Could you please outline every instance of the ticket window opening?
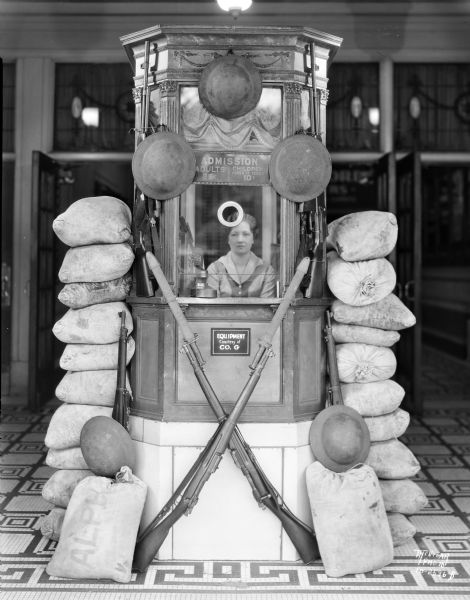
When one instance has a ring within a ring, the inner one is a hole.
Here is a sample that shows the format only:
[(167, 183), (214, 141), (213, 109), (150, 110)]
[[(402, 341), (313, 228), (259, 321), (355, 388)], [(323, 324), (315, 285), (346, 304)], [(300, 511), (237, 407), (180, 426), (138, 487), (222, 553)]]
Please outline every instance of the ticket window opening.
[[(192, 184), (182, 196), (180, 204), (179, 259), (179, 295), (187, 297), (201, 295), (196, 291), (209, 288), (208, 295), (201, 293), (202, 297), (278, 297), (280, 227), (278, 202), (275, 191), (269, 186), (249, 186)], [(238, 208), (242, 209), (243, 217), (241, 223)]]

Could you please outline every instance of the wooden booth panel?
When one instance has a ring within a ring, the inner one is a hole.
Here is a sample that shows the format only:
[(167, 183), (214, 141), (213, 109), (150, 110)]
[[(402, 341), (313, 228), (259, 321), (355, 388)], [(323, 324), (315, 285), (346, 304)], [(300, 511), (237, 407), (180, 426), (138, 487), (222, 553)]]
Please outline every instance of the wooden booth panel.
[(325, 406), (326, 390), (325, 381), (326, 355), (324, 349), (324, 310), (314, 310), (310, 308), (297, 311), (293, 340), (297, 347), (293, 354), (296, 362), (294, 369), (296, 376), (293, 387), (295, 403), (294, 411), (298, 419), (311, 419)]
[[(324, 307), (321, 301), (298, 300), (289, 310), (273, 340), (273, 355), (268, 361), (240, 421), (245, 422), (289, 422), (311, 419), (325, 404), (325, 364), (323, 346)], [(133, 298), (129, 300), (132, 306), (135, 326), (136, 352), (132, 362), (132, 388), (134, 393), (133, 414), (158, 420), (189, 422), (215, 420), (186, 356), (180, 352), (183, 340), (168, 306), (153, 299), (145, 300)], [(248, 380), (250, 372), (249, 366), (258, 348), (258, 340), (264, 333), (273, 315), (273, 306), (199, 304), (195, 303), (183, 307), (191, 330), (197, 335), (197, 343), (205, 362), (204, 369), (213, 388), (226, 411), (230, 411)], [(221, 355), (214, 346), (214, 336), (219, 332), (238, 332), (248, 332), (249, 343), (242, 354)]]
[[(219, 399), (228, 411), (237, 399), (250, 374), (249, 366), (258, 348), (257, 340), (266, 332), (266, 324), (262, 323), (239, 320), (223, 321), (212, 321), (199, 323), (199, 327), (192, 328), (198, 335), (198, 345), (206, 362), (205, 371)], [(278, 330), (272, 342), (274, 356), (269, 359), (264, 369), (259, 382), (250, 399), (245, 414), (250, 415), (252, 407), (256, 407), (267, 416), (272, 406), (281, 404), (280, 367), (280, 334)], [(177, 377), (178, 404), (183, 408), (184, 405), (200, 405), (205, 408), (207, 403), (206, 399), (195, 378), (192, 367), (186, 357), (180, 354), (178, 358)], [(247, 354), (216, 355), (211, 352), (212, 339), (218, 331), (230, 331), (239, 332), (249, 340), (243, 340), (247, 345)], [(179, 333), (178, 348), (182, 346), (183, 340)], [(193, 409), (188, 406), (189, 411)]]

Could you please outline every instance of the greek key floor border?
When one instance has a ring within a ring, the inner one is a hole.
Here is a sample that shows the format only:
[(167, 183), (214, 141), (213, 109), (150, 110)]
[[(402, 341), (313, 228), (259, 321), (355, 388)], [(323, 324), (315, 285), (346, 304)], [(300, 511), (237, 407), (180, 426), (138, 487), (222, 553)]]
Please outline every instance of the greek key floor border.
[(409, 519), (416, 525), (418, 532), (413, 540), (397, 548), (393, 562), (382, 570), (338, 578), (327, 578), (321, 563), (306, 566), (300, 563), (232, 560), (228, 561), (154, 561), (143, 575), (134, 573), (130, 583), (120, 584), (107, 580), (74, 580), (49, 577), (44, 569), (55, 549), (55, 542), (42, 537), (39, 528), (39, 519), (53, 507), (42, 499), (41, 490), (52, 472), (44, 463), (45, 450), (43, 441), (49, 420), (55, 408), (50, 408), (37, 415), (16, 409), (5, 409), (0, 428), (0, 485), (0, 550), (1, 554), (0, 587), (7, 600), (59, 600), (70, 598), (81, 600), (112, 594), (112, 599), (132, 599), (153, 594), (160, 598), (180, 600), (207, 596), (229, 600), (233, 597), (261, 600), (270, 597), (294, 599), (309, 596), (316, 599), (346, 596), (350, 598), (374, 594), (392, 599), (409, 597), (417, 600), (423, 595), (457, 600), (470, 597), (470, 550), (469, 527), (470, 501), (470, 431), (468, 410), (427, 410), (422, 418), (413, 418), (403, 440), (420, 460), (422, 468), (416, 477), (429, 499), (428, 507)]

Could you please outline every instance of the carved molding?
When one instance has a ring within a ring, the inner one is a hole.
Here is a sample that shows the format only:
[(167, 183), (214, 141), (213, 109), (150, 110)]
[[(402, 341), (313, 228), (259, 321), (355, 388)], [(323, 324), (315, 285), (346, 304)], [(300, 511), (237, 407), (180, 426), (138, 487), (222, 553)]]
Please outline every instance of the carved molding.
[[(182, 68), (184, 63), (192, 67), (200, 68), (204, 68), (214, 60), (227, 55), (227, 52), (209, 51), (202, 51), (196, 52), (189, 50), (175, 50), (173, 54), (178, 66)], [(278, 66), (285, 68), (288, 63), (290, 55), (289, 51), (275, 51), (273, 52), (260, 53), (244, 52), (234, 52), (235, 55), (247, 58), (257, 67), (261, 69), (269, 68), (280, 63)]]
[(327, 104), (329, 94), (329, 90), (327, 89), (320, 89), (320, 102), (326, 106)]
[(178, 83), (176, 80), (163, 80), (159, 85), (160, 90), (162, 95), (175, 95), (177, 91)]
[(142, 87), (138, 87), (136, 88), (132, 88), (132, 93), (133, 99), (136, 104), (141, 102), (142, 101), (143, 89)]
[(300, 83), (294, 82), (287, 82), (285, 85), (285, 91), (286, 97), (296, 98), (297, 97), (301, 98), (300, 97), (303, 87)]

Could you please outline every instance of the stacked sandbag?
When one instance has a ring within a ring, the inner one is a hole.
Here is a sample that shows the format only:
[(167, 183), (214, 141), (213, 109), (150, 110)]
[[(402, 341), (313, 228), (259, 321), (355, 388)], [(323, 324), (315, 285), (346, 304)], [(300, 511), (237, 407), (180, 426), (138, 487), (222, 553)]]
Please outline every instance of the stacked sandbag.
[[(123, 201), (109, 196), (78, 199), (52, 222), (53, 230), (62, 242), (69, 246), (58, 274), (60, 281), (65, 284), (57, 297), (69, 310), (53, 325), (53, 334), (66, 345), (60, 360), (60, 366), (66, 372), (56, 389), (56, 396), (62, 403), (53, 414), (46, 433), (45, 444), (48, 449), (45, 463), (56, 470), (44, 486), (42, 496), (55, 507), (41, 521), (41, 531), (45, 537), (58, 540), (65, 512), (75, 487), (85, 478), (93, 475), (85, 461), (80, 446), (80, 434), (84, 425), (90, 418), (101, 415), (111, 417), (117, 382), (118, 354), (121, 320), (119, 313), (124, 312), (128, 335), (133, 331), (132, 316), (124, 301), (130, 291), (132, 280), (130, 272), (134, 258), (131, 246), (131, 211)], [(127, 341), (127, 365), (135, 353), (134, 339), (129, 335)], [(130, 392), (129, 380), (126, 384)]]
[(413, 538), (416, 530), (406, 517), (421, 510), (428, 502), (419, 485), (412, 480), (421, 467), (415, 456), (398, 438), (404, 434), (410, 422), (410, 414), (399, 407), (406, 391), (393, 380), (397, 365), (392, 346), (399, 342), (401, 330), (413, 326), (416, 320), (413, 314), (393, 292), (396, 284), (396, 276), (392, 265), (386, 258), (393, 250), (397, 241), (398, 229), (396, 217), (391, 213), (379, 211), (367, 211), (348, 214), (329, 224), (327, 243), (328, 285), (335, 298), (331, 306), (332, 322), (332, 333), (336, 346), (339, 376), (344, 404), (356, 410), (364, 417), (370, 433), (371, 445), (366, 464), (373, 468), (379, 480), (395, 547)]

